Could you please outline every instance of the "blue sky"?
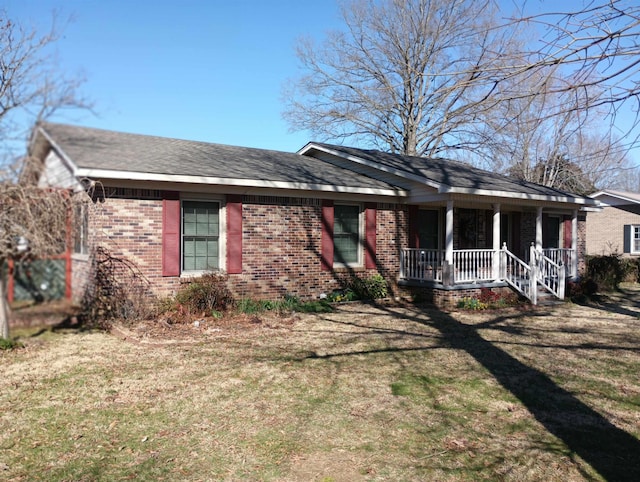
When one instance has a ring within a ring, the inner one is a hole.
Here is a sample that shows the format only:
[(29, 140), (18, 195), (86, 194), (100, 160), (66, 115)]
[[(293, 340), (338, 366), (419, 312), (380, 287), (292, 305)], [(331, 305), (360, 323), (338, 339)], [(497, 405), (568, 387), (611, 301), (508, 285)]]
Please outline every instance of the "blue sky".
[[(87, 78), (81, 92), (95, 103), (96, 115), (85, 112), (66, 113), (51, 120), (114, 130), (294, 152), (313, 138), (308, 132), (291, 133), (281, 116), (284, 105), (282, 95), (284, 82), (300, 73), (294, 51), (295, 39), (308, 35), (321, 41), (327, 31), (341, 26), (337, 0), (3, 0), (2, 5), (10, 17), (26, 26), (45, 30), (51, 26), (54, 11), (58, 11), (58, 22), (63, 36), (55, 45), (60, 69), (68, 74), (81, 73)], [(529, 0), (525, 3), (532, 12), (556, 8), (555, 2), (546, 0)], [(509, 12), (523, 1), (500, 0)], [(569, 0), (566, 7), (582, 5), (580, 0)]]
[[(4, 0), (3, 4), (9, 16), (28, 26), (47, 28), (51, 26), (53, 10), (57, 10), (64, 37), (55, 44), (60, 67), (69, 73), (82, 72), (88, 79), (81, 91), (94, 101), (97, 116), (87, 113), (68, 113), (53, 120), (115, 130), (295, 152), (311, 139), (308, 133), (291, 133), (281, 115), (283, 108), (282, 93), (284, 81), (297, 74), (297, 61), (294, 54), (295, 39), (303, 35), (318, 37), (338, 23), (338, 6), (333, 0), (232, 0), (187, 1), (137, 0)], [(62, 22), (72, 15), (71, 23)]]

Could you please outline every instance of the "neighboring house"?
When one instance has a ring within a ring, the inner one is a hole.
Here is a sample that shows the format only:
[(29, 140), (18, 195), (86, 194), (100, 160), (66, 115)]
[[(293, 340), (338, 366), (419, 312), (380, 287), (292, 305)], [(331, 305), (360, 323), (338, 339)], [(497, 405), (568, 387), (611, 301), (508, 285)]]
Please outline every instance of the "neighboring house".
[(594, 200), (480, 170), (459, 162), (405, 156), (319, 143), (308, 143), (297, 154), (123, 133), (57, 124), (44, 124), (35, 128), (31, 150), (40, 161), (39, 184), (76, 190), (91, 188), (96, 203), (79, 218), (79, 235), (73, 268), (75, 293), (86, 279), (92, 247), (102, 246), (136, 264), (158, 295), (169, 295), (194, 276), (209, 270), (223, 270), (236, 297), (276, 298), (289, 294), (311, 299), (340, 288), (344, 276), (381, 274), (390, 284), (394, 297), (419, 292), (443, 307), (486, 286), (518, 290), (535, 301), (538, 282), (562, 295), (558, 280), (577, 275), (584, 258), (584, 209), (597, 204)]
[(587, 255), (602, 255), (621, 254), (625, 256), (640, 256), (640, 194), (628, 192), (609, 190), (603, 190), (589, 196), (599, 201), (601, 209), (597, 211), (589, 213), (586, 233)]

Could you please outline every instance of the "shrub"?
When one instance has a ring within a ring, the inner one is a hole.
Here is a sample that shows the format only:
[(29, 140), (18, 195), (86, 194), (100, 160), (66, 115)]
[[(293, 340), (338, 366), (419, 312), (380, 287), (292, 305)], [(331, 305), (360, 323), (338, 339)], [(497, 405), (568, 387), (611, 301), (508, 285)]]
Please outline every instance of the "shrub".
[(598, 291), (612, 291), (619, 288), (620, 283), (627, 281), (633, 282), (637, 282), (639, 278), (639, 260), (632, 258), (624, 258), (618, 254), (603, 256), (591, 256), (587, 257), (586, 281), (583, 283), (589, 282), (591, 285), (588, 290), (583, 290), (586, 295), (589, 290), (592, 294)]
[(207, 273), (195, 279), (190, 283), (179, 290), (175, 297), (175, 301), (178, 306), (184, 307), (189, 314), (201, 314), (213, 316), (213, 312), (218, 312), (226, 310), (234, 305), (234, 299), (232, 294), (227, 285), (227, 279), (225, 275), (216, 273)]
[(0, 337), (0, 350), (11, 350), (17, 348), (21, 348), (25, 346), (21, 343), (17, 341)]
[[(336, 295), (342, 301), (349, 301), (358, 299), (363, 300), (371, 300), (385, 298), (388, 294), (388, 285), (386, 280), (378, 273), (367, 278), (363, 278), (353, 275), (346, 279), (342, 280), (343, 290)], [(336, 298), (334, 301), (338, 301)]]
[(281, 300), (264, 300), (258, 301), (250, 299), (243, 299), (238, 302), (236, 306), (237, 311), (246, 314), (255, 314), (267, 311), (274, 311), (280, 313), (289, 313), (294, 311), (303, 312), (329, 312), (333, 310), (327, 300), (301, 302), (296, 296), (287, 295)]
[(156, 299), (152, 292), (149, 282), (136, 265), (125, 258), (113, 254), (107, 249), (103, 247), (97, 247), (92, 254), (91, 274), (89, 283), (85, 290), (81, 304), (81, 310), (80, 319), (86, 324), (107, 328), (110, 322), (115, 319), (130, 321), (147, 318), (156, 314)]

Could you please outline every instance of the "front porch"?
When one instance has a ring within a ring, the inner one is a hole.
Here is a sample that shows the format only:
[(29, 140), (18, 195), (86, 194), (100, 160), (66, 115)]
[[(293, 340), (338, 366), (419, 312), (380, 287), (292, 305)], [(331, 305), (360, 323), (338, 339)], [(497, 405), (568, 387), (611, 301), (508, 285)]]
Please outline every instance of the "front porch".
[[(543, 213), (542, 205), (535, 208), (535, 234), (531, 237), (523, 235), (520, 216), (517, 224), (506, 226), (504, 220), (511, 219), (502, 212), (500, 204), (492, 204), (493, 212), (486, 210), (460, 209), (454, 218), (453, 202), (449, 201), (443, 211), (445, 223), (436, 222), (437, 226), (444, 225), (444, 230), (437, 229), (438, 234), (429, 233), (421, 226), (412, 226), (417, 234), (409, 239), (415, 246), (400, 249), (399, 283), (408, 286), (427, 286), (437, 289), (469, 289), (474, 286), (509, 286), (536, 304), (539, 292), (546, 291), (563, 300), (566, 281), (578, 277), (578, 211), (555, 216), (555, 223), (549, 223), (549, 213)], [(489, 244), (490, 247), (467, 248), (463, 244), (469, 244), (469, 238), (475, 236), (475, 244)], [(518, 237), (519, 244), (528, 243), (527, 249), (520, 246), (510, 247), (506, 242)], [(437, 239), (443, 239), (443, 248), (426, 247)], [(483, 221), (470, 227), (468, 219), (475, 218)], [(413, 216), (418, 222), (426, 220), (428, 216)], [(478, 243), (476, 239), (482, 239), (484, 243)]]
[(468, 289), (469, 285), (500, 284), (509, 285), (536, 305), (541, 286), (559, 299), (564, 299), (564, 291), (566, 280), (576, 277), (577, 263), (575, 250), (563, 248), (548, 248), (538, 252), (532, 245), (528, 261), (524, 261), (515, 256), (505, 245), (497, 251), (489, 249), (453, 250), (453, 263), (446, 262), (444, 251), (432, 250), (424, 250), (417, 248), (403, 248), (401, 254), (400, 280), (406, 283), (429, 284), (433, 287), (439, 287), (453, 289), (457, 287)]

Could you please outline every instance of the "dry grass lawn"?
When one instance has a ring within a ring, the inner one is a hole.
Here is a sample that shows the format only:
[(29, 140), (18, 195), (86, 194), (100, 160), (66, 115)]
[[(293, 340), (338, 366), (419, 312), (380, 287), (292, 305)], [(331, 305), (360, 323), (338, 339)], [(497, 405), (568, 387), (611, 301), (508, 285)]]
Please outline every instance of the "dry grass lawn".
[(24, 349), (0, 353), (0, 479), (14, 481), (55, 480), (92, 481), (96, 480), (237, 481), (515, 480), (522, 481), (640, 480), (640, 291), (628, 290), (595, 306), (566, 305), (525, 311), (443, 312), (419, 306), (341, 305), (335, 313), (311, 315), (296, 314), (286, 318), (262, 317), (235, 323), (208, 320), (197, 327), (164, 328), (153, 323), (116, 329), (112, 334), (76, 330), (40, 331), (34, 336), (23, 335)]

